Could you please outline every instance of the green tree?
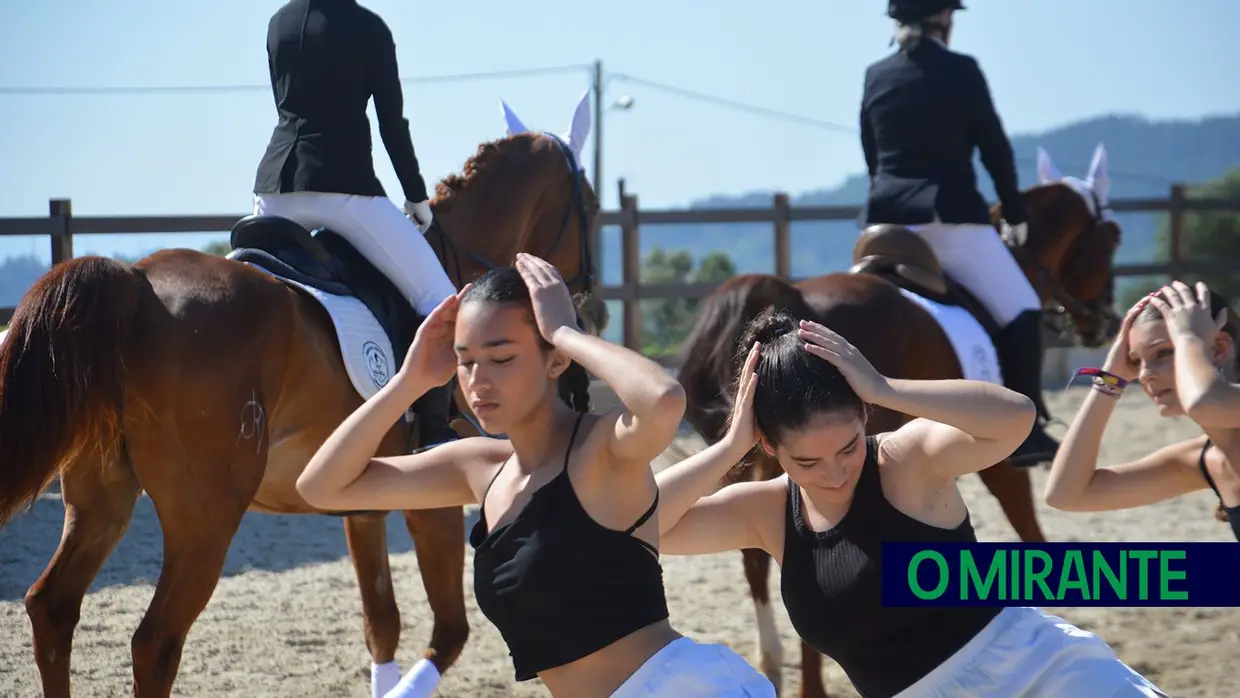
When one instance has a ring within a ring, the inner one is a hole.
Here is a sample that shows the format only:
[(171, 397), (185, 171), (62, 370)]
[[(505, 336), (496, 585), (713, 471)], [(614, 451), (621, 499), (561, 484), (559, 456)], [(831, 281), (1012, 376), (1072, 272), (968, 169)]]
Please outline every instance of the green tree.
[(218, 256), (225, 256), (232, 251), (231, 244), (227, 241), (217, 241), (207, 244), (201, 251)]
[[(1203, 274), (1186, 274), (1182, 280), (1189, 284), (1202, 281), (1229, 300), (1234, 308), (1240, 306), (1240, 211), (1194, 211), (1186, 214), (1184, 237), (1182, 241), (1182, 256), (1186, 259), (1234, 260), (1233, 270)], [(1188, 188), (1189, 198), (1224, 199), (1240, 199), (1240, 168), (1235, 168), (1221, 178)], [(1121, 296), (1119, 310), (1126, 310), (1143, 296), (1165, 285), (1166, 278), (1147, 277), (1129, 286)], [(1158, 249), (1156, 261), (1164, 262), (1170, 259), (1170, 219), (1164, 215), (1157, 237)]]
[[(719, 251), (711, 252), (700, 259), (695, 270), (692, 256), (685, 250), (666, 251), (657, 246), (643, 259), (640, 277), (641, 284), (719, 283), (736, 274), (736, 267), (728, 255)], [(661, 355), (674, 352), (692, 328), (700, 300), (681, 297), (643, 301), (643, 352), (649, 355)]]

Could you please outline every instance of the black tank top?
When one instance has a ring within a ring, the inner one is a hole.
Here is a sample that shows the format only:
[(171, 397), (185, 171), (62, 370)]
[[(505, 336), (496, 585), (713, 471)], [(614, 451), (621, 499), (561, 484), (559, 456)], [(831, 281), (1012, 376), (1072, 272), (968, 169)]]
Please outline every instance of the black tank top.
[(489, 534), (484, 503), (469, 538), (474, 550), (474, 593), (481, 612), (498, 628), (510, 651), (517, 681), (533, 680), (537, 673), (573, 662), (605, 647), (635, 631), (669, 617), (658, 550), (632, 535), (658, 508), (658, 494), (649, 509), (626, 531), (611, 530), (596, 522), (580, 504), (566, 469), (581, 420), (579, 416), (565, 455), (564, 468), (553, 480), (536, 490), (518, 516)]
[(881, 598), (881, 542), (954, 542), (977, 541), (969, 516), (955, 529), (944, 529), (916, 521), (891, 505), (883, 495), (874, 436), (866, 438), (867, 454), (851, 506), (837, 525), (827, 531), (815, 532), (804, 521), (800, 488), (789, 479), (781, 583), (782, 598), (794, 629), (809, 645), (838, 663), (864, 698), (890, 698), (914, 683), (970, 641), (1002, 609), (995, 607), (884, 607)]
[(1240, 541), (1240, 506), (1229, 507), (1223, 503), (1221, 495), (1206, 465), (1206, 455), (1211, 445), (1210, 440), (1207, 440), (1199, 456), (1199, 467), (1202, 474), (1210, 487), (1219, 499), (1219, 503), (1226, 515), (1231, 528), (1238, 541)]

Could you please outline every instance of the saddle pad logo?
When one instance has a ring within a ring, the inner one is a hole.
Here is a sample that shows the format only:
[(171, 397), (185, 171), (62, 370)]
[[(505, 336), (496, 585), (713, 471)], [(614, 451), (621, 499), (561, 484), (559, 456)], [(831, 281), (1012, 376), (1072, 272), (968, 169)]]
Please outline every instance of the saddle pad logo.
[(383, 350), (375, 342), (368, 341), (363, 344), (362, 350), (367, 369), (371, 379), (376, 387), (381, 388), (387, 383), (390, 377), (389, 362)]

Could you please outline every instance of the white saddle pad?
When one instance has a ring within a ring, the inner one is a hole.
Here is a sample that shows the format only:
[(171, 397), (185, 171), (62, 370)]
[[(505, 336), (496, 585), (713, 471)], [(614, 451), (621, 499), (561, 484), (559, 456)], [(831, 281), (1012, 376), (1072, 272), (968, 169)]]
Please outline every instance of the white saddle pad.
[(937, 321), (947, 336), (956, 353), (963, 370), (963, 378), (1001, 384), (1003, 380), (994, 343), (983, 327), (967, 309), (939, 304), (902, 288), (901, 293), (927, 310)]
[(336, 333), (346, 371), (354, 387), (364, 400), (369, 399), (389, 381), (395, 371), (395, 363), (390, 339), (371, 311), (359, 300), (353, 297), (334, 295), (276, 274), (256, 264), (250, 264), (286, 283), (303, 290), (320, 303), (330, 317)]
[(7, 328), (0, 332), (0, 346), (2, 346), (7, 336), (9, 330)]

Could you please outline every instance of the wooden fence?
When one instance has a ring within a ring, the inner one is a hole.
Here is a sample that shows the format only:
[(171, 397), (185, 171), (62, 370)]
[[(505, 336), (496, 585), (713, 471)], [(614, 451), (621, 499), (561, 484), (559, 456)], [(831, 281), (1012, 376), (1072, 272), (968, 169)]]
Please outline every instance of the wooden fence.
[[(699, 298), (708, 295), (717, 284), (640, 284), (640, 233), (642, 225), (708, 223), (771, 223), (774, 248), (774, 273), (791, 278), (791, 226), (794, 221), (855, 221), (861, 210), (856, 206), (792, 206), (787, 193), (776, 193), (769, 208), (715, 209), (640, 210), (636, 195), (624, 195), (620, 210), (600, 213), (598, 226), (620, 226), (622, 245), (622, 284), (602, 287), (603, 298), (623, 302), (622, 325), (624, 345), (634, 348), (642, 347), (641, 300), (669, 298)], [(122, 217), (73, 217), (70, 199), (51, 199), (47, 218), (0, 218), (0, 236), (47, 235), (50, 241), (53, 264), (73, 257), (73, 240), (75, 235), (207, 233), (228, 231), (242, 215), (225, 215)], [(1170, 246), (1167, 262), (1116, 266), (1117, 276), (1161, 275), (1170, 278), (1192, 273), (1240, 270), (1240, 260), (1216, 259), (1185, 259), (1182, 254), (1187, 212), (1199, 211), (1240, 211), (1240, 199), (1189, 199), (1184, 185), (1173, 185), (1167, 198), (1131, 199), (1112, 202), (1111, 209), (1117, 213), (1135, 212), (1166, 213), (1169, 217)], [(8, 323), (14, 309), (0, 307), (0, 323)], [(839, 242), (852, 248), (852, 238)], [(595, 250), (599, 250), (596, 231)]]

